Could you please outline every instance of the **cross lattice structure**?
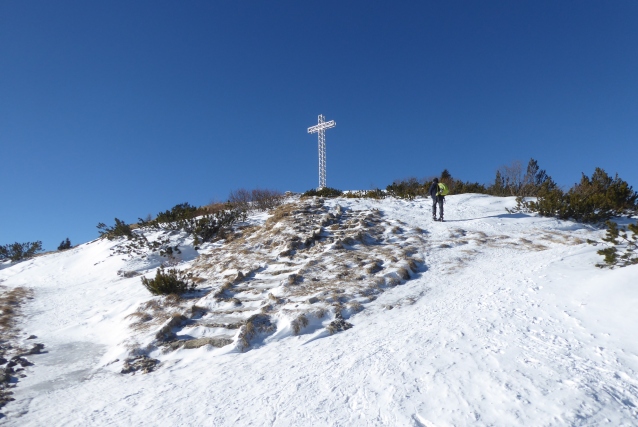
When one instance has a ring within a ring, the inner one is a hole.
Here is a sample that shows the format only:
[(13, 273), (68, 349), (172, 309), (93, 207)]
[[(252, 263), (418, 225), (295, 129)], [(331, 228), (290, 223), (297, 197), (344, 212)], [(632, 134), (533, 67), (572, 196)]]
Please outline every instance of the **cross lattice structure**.
[(319, 165), (319, 189), (326, 187), (326, 158), (325, 135), (325, 130), (336, 126), (334, 119), (326, 123), (324, 116), (320, 114), (318, 117), (318, 124), (308, 128), (308, 133), (318, 133), (318, 143)]

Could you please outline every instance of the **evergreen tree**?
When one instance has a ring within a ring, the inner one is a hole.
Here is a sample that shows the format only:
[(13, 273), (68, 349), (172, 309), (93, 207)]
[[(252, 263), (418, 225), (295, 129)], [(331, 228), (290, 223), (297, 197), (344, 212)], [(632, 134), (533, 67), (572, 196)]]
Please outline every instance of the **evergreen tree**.
[(497, 169), (494, 184), (488, 188), (489, 194), (497, 196), (502, 196), (506, 195), (506, 188), (505, 181), (499, 169), (498, 171)]
[(110, 227), (103, 223), (99, 223), (97, 226), (100, 238), (106, 238), (111, 241), (117, 237), (126, 237), (130, 240), (134, 238), (134, 235), (130, 226), (123, 221), (115, 217), (115, 225)]
[(36, 253), (42, 251), (42, 241), (37, 241), (33, 242), (20, 243), (16, 242), (12, 244), (8, 244), (0, 247), (0, 262), (8, 259), (15, 262), (33, 257)]
[(58, 249), (59, 251), (69, 249), (72, 247), (71, 243), (68, 237), (66, 240), (62, 241), (58, 247)]
[(455, 181), (450, 172), (446, 169), (444, 169), (440, 176), (440, 177), (439, 181), (447, 186), (451, 194), (452, 193), (456, 193), (455, 186)]

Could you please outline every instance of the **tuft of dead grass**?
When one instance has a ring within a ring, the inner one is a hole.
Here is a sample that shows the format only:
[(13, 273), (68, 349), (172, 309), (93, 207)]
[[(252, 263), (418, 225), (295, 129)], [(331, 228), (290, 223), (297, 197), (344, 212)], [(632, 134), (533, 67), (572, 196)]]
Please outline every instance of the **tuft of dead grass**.
[(299, 335), (302, 329), (306, 327), (307, 327), (308, 323), (309, 323), (307, 317), (303, 314), (301, 314), (295, 318), (291, 323), (292, 330), (294, 335)]
[(303, 276), (299, 274), (290, 274), (287, 279), (287, 282), (289, 286), (292, 286), (300, 284), (303, 280)]
[(360, 302), (356, 300), (351, 300), (347, 305), (349, 309), (352, 313), (356, 313), (360, 312), (364, 309)]
[(270, 229), (274, 227), (277, 223), (281, 222), (284, 218), (289, 217), (293, 211), (297, 208), (297, 204), (291, 203), (289, 204), (285, 204), (278, 207), (274, 210), (272, 216), (269, 217), (264, 225), (265, 229)]
[(265, 334), (275, 332), (276, 326), (271, 321), (269, 315), (261, 313), (260, 314), (256, 314), (248, 318), (246, 322), (240, 331), (238, 338), (241, 350), (244, 351), (249, 348), (252, 340), (259, 334)]
[(25, 287), (8, 288), (3, 286), (0, 289), (0, 339), (7, 340), (15, 337), (19, 331), (16, 324), (21, 313), (21, 308), (26, 300), (32, 298), (33, 292)]
[(403, 280), (410, 280), (410, 275), (407, 269), (403, 267), (402, 267), (397, 270), (397, 272), (398, 276)]

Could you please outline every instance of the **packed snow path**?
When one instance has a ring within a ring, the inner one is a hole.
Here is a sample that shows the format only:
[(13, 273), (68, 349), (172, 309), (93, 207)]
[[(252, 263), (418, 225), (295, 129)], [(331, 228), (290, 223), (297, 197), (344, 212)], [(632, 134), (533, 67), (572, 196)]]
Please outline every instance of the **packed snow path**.
[[(593, 267), (599, 257), (585, 239), (600, 237), (602, 233), (574, 223), (505, 212), (514, 200), (475, 195), (448, 196), (445, 223), (431, 222), (429, 199), (416, 201), (339, 199), (326, 201), (326, 207), (333, 210), (337, 204), (354, 217), (368, 215), (376, 208), (385, 222), (400, 227), (402, 232), (386, 236), (419, 239), (410, 243), (423, 255), (422, 266), (400, 285), (385, 289), (366, 303), (354, 290), (351, 294), (365, 308), (347, 319), (355, 327), (330, 336), (319, 329), (298, 335), (273, 336), (245, 352), (206, 345), (195, 349), (158, 350), (151, 355), (164, 363), (149, 374), (120, 375), (121, 358), (129, 352), (127, 338), (141, 339), (138, 331), (131, 328), (131, 317), (150, 297), (137, 278), (118, 277), (117, 271), (130, 269), (130, 262), (109, 255), (110, 242), (98, 241), (64, 252), (45, 256), (0, 271), (2, 286), (30, 288), (36, 297), (24, 306), (23, 333), (37, 335), (49, 353), (29, 357), (35, 364), (15, 390), (15, 400), (4, 408), (6, 424), (23, 426), (50, 425), (376, 425), (405, 426), (490, 425), (638, 425), (638, 343), (634, 336), (638, 326), (638, 266), (609, 271)], [(266, 281), (269, 270), (255, 271), (255, 286), (263, 285), (263, 293), (248, 293), (245, 287), (226, 288), (231, 298), (266, 298), (268, 286), (283, 286), (291, 273)], [(309, 271), (304, 278), (329, 279), (331, 272)], [(287, 258), (296, 270), (305, 267), (302, 256)], [(273, 270), (279, 253), (265, 251)], [(204, 258), (182, 264), (196, 270)], [(210, 300), (212, 313), (224, 300)], [(365, 274), (381, 274), (372, 269)]]

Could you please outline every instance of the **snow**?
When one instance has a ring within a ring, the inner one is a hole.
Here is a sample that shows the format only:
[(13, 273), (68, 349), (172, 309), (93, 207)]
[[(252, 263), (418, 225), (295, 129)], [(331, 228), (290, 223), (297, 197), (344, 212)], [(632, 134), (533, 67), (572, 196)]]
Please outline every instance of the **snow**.
[[(320, 208), (335, 214), (338, 204), (353, 222), (378, 209), (383, 245), (354, 244), (337, 253), (331, 245), (318, 245), (291, 259), (278, 255), (282, 248), (256, 245), (226, 270), (223, 242), (200, 249), (200, 258), (184, 236), (174, 236), (185, 249), (177, 268), (197, 270), (206, 281), (196, 303), (210, 310), (191, 326), (176, 330), (176, 334), (193, 338), (232, 334), (234, 345), (167, 351), (151, 344), (159, 323), (148, 330), (131, 328), (131, 314), (153, 298), (136, 277), (120, 277), (117, 271), (138, 271), (151, 278), (161, 259), (111, 256), (115, 242), (97, 240), (63, 252), (50, 254), (0, 270), (2, 286), (31, 288), (36, 296), (25, 305), (20, 338), (35, 334), (48, 352), (27, 357), (33, 362), (14, 390), (15, 401), (3, 408), (6, 425), (194, 425), (459, 426), (638, 425), (638, 285), (638, 265), (607, 271), (593, 266), (601, 259), (587, 239), (600, 239), (603, 232), (581, 224), (524, 214), (508, 214), (504, 208), (514, 206), (514, 199), (468, 194), (447, 197), (445, 223), (432, 222), (429, 199), (404, 200), (330, 199)], [(374, 274), (390, 277), (402, 264), (388, 261), (395, 254), (412, 246), (421, 266), (399, 285), (386, 287), (369, 300), (355, 296), (365, 288), (356, 283), (344, 289), (364, 306), (360, 313), (344, 307), (344, 317), (354, 327), (330, 336), (324, 327), (335, 318), (308, 315), (309, 324), (296, 336), (290, 324), (299, 311), (313, 308), (299, 289), (309, 289), (309, 278), (316, 275), (319, 283), (335, 281), (330, 270), (349, 254), (383, 257), (385, 270)], [(278, 329), (256, 340), (243, 352), (236, 341), (241, 329), (207, 328), (206, 322), (243, 319), (263, 304), (268, 293), (286, 299), (271, 316)], [(237, 274), (237, 266), (256, 264), (260, 267), (233, 294), (242, 299), (243, 312), (232, 308), (233, 304), (211, 297), (223, 284), (222, 274)], [(124, 357), (140, 348), (163, 363), (149, 374), (121, 375)], [(287, 284), (280, 265), (304, 273), (308, 281), (296, 288)], [(248, 221), (258, 229), (265, 229), (267, 215), (257, 214)], [(272, 240), (283, 239), (286, 229), (279, 225)], [(309, 268), (319, 259), (330, 260), (315, 270)], [(203, 260), (214, 261), (206, 270)]]

